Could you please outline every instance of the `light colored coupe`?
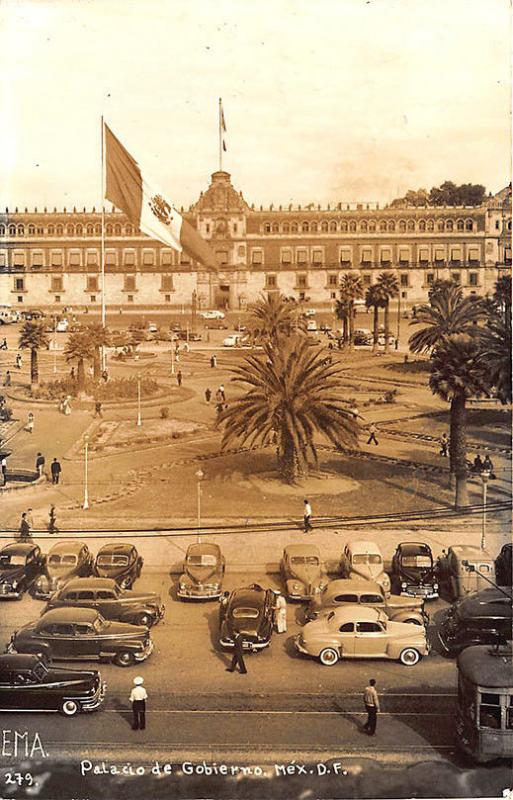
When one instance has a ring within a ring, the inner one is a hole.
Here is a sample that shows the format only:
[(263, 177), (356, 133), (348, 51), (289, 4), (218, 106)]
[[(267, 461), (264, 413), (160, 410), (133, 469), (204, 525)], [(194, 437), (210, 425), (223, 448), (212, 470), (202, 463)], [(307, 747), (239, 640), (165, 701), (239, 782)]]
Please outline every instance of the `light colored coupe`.
[(300, 653), (318, 658), (324, 666), (332, 666), (343, 658), (378, 658), (398, 660), (404, 665), (412, 666), (418, 663), (423, 655), (428, 655), (429, 647), (424, 626), (390, 621), (384, 612), (376, 609), (360, 607), (342, 606), (333, 610), (327, 615), (307, 623), (300, 634), (295, 639), (295, 646)]
[(384, 562), (379, 546), (373, 542), (365, 540), (353, 540), (347, 543), (341, 556), (340, 565), (340, 570), (343, 578), (360, 578), (371, 581), (377, 582), (383, 589), (386, 596), (389, 596), (391, 591), (391, 582), (389, 577), (384, 570)]

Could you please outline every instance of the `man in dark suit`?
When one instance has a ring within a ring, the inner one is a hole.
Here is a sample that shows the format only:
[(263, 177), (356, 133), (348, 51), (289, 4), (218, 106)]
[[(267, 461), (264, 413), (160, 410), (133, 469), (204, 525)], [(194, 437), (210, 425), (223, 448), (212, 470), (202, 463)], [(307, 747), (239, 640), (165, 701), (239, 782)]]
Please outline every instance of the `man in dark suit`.
[(51, 464), (52, 483), (58, 485), (61, 471), (61, 466), (56, 457)]
[(241, 674), (246, 674), (247, 670), (245, 664), (243, 654), (244, 653), (243, 646), (244, 639), (240, 633), (236, 633), (234, 637), (234, 652), (231, 664), (231, 666), (226, 670), (233, 673), (238, 665)]

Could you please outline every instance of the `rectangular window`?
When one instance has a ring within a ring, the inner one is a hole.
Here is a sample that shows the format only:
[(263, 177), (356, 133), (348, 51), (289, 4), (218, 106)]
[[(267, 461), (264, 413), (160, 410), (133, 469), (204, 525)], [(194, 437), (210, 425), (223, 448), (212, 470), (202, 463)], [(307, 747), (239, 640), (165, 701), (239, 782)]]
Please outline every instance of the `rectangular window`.
[(184, 251), (183, 250), (180, 254), (180, 264), (183, 265), (190, 265), (191, 263), (191, 259), (189, 255)]
[(90, 302), (92, 303), (96, 303), (96, 295), (91, 295), (90, 298)]
[(335, 300), (336, 298), (336, 292), (330, 292), (330, 299)]
[(34, 252), (32, 255), (32, 266), (35, 267), (41, 267), (44, 265), (43, 258), (43, 253), (39, 251), (38, 252)]
[(155, 255), (154, 251), (144, 251), (143, 254), (143, 265), (146, 266), (154, 266), (155, 264)]
[(318, 265), (323, 263), (323, 251), (319, 249), (314, 249), (313, 251), (312, 260), (313, 264), (314, 264)]
[(298, 288), (307, 288), (307, 276), (303, 274), (298, 274), (296, 277), (296, 284)]
[(287, 248), (287, 249), (282, 250), (281, 257), (281, 263), (284, 264), (291, 264), (292, 260), (292, 254), (291, 250)]
[(165, 294), (164, 298), (165, 302), (170, 302), (171, 300), (171, 295), (169, 294)]
[(135, 279), (135, 275), (125, 275), (124, 278), (124, 291), (128, 291), (130, 292), (135, 291), (136, 285)]
[(23, 253), (14, 253), (14, 266), (21, 266), (19, 267), (25, 266), (25, 254)]
[(468, 276), (468, 282), (470, 286), (478, 287), (478, 273), (476, 272), (470, 272)]
[(63, 290), (63, 278), (60, 276), (52, 276), (51, 279), (51, 291), (54, 292), (62, 292)]
[(7, 265), (7, 254), (5, 253), (0, 253), (0, 268), (8, 266)]
[(382, 264), (389, 264), (391, 261), (391, 252), (389, 248), (388, 248), (381, 250), (381, 257), (380, 259)]
[(54, 298), (54, 302), (56, 303), (60, 303), (61, 301), (61, 296), (59, 295), (55, 295)]
[(53, 251), (51, 254), (51, 266), (62, 266), (63, 260), (62, 253), (60, 250), (59, 252)]
[(171, 266), (173, 263), (173, 256), (172, 252), (168, 251), (162, 251), (161, 254), (161, 265), (164, 266)]
[(365, 274), (362, 275), (363, 283), (365, 286), (370, 286), (371, 284), (371, 275), (367, 273)]
[(98, 276), (94, 275), (95, 276), (87, 276), (86, 287), (86, 291), (91, 292), (99, 291), (98, 290)]
[(421, 264), (425, 264), (429, 262), (429, 250), (425, 248), (421, 248), (419, 251), (419, 263)]
[(451, 279), (455, 284), (460, 285), (461, 281), (461, 274), (458, 272), (452, 272), (451, 275)]
[(88, 251), (86, 257), (86, 264), (92, 266), (94, 266), (98, 264), (98, 256), (97, 252), (93, 251)]
[(251, 257), (251, 263), (254, 265), (259, 265), (263, 263), (263, 254), (261, 250), (252, 250)]
[(275, 275), (268, 274), (266, 275), (266, 279), (265, 288), (268, 289), (276, 289), (277, 285), (277, 280)]
[(114, 251), (107, 251), (105, 255), (105, 262), (106, 266), (116, 266), (116, 252)]
[(134, 296), (132, 294), (128, 294), (127, 297), (127, 301), (129, 302), (133, 302), (134, 300)]
[(332, 274), (328, 275), (328, 285), (331, 286), (337, 287), (338, 283), (338, 275), (336, 274)]
[(409, 285), (409, 275), (407, 274), (401, 274), (400, 277), (400, 286), (403, 287), (408, 287)]
[(372, 249), (368, 248), (364, 248), (362, 249), (361, 258), (361, 263), (364, 264), (371, 264), (372, 262)]
[(22, 295), (18, 295), (20, 296), (17, 296), (17, 302), (19, 303), (23, 303), (24, 301), (24, 299)]
[(342, 266), (350, 266), (352, 262), (352, 254), (350, 249), (346, 248), (342, 248), (340, 252), (340, 262)]
[(470, 264), (475, 265), (479, 264), (480, 262), (480, 252), (478, 248), (470, 248), (468, 254), (468, 259)]
[(173, 292), (173, 279), (171, 275), (162, 275), (161, 282), (161, 291), (168, 292)]
[(133, 251), (124, 251), (123, 256), (123, 262), (125, 266), (135, 266), (135, 252)]
[(15, 278), (14, 283), (14, 289), (19, 292), (25, 290), (24, 279), (25, 278)]
[(435, 277), (435, 274), (431, 272), (426, 274), (426, 282), (428, 286), (429, 286), (433, 285)]
[(80, 252), (70, 252), (68, 256), (68, 264), (71, 266), (80, 266)]
[(300, 264), (305, 264), (307, 261), (307, 251), (303, 249), (301, 249), (297, 251), (297, 263)]
[(445, 250), (442, 248), (435, 248), (435, 261), (438, 263), (443, 263), (445, 260)]
[(224, 265), (228, 264), (228, 252), (226, 251), (216, 251), (216, 258), (217, 264), (221, 266)]

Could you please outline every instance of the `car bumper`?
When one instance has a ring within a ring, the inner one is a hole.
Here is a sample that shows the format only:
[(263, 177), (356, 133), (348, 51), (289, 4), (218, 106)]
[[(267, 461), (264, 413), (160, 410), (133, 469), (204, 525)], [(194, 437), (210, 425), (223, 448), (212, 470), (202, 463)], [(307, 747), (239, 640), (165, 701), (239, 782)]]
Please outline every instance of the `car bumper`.
[(433, 587), (427, 586), (420, 586), (410, 585), (405, 588), (401, 590), (401, 595), (404, 596), (416, 598), (422, 598), (428, 600), (433, 600), (439, 598), (439, 592), (437, 588), (436, 591)]
[[(244, 642), (243, 646), (243, 650), (247, 652), (256, 652), (265, 648), (269, 646), (271, 640), (268, 640), (264, 642), (249, 643), (251, 642)], [(223, 648), (233, 649), (234, 645), (232, 640), (225, 639), (221, 639), (220, 643)]]
[(19, 599), (23, 593), (23, 589), (19, 588), (18, 589), (14, 589), (10, 586), (6, 584), (0, 584), (0, 600), (5, 599)]
[(154, 644), (153, 640), (150, 640), (149, 644), (143, 651), (134, 653), (134, 657), (136, 662), (141, 662), (147, 659), (152, 653), (154, 648)]
[(106, 688), (106, 683), (102, 682), (98, 690), (93, 698), (86, 700), (81, 702), (81, 706), (84, 712), (88, 712), (93, 711), (100, 707), (103, 703), (105, 698)]
[(218, 599), (221, 595), (221, 587), (215, 589), (211, 587), (193, 585), (182, 589), (178, 588), (177, 595), (179, 598), (190, 599)]
[(294, 645), (297, 651), (301, 653), (306, 655), (310, 655), (306, 648), (301, 644), (300, 639), (300, 634), (298, 634), (294, 639)]

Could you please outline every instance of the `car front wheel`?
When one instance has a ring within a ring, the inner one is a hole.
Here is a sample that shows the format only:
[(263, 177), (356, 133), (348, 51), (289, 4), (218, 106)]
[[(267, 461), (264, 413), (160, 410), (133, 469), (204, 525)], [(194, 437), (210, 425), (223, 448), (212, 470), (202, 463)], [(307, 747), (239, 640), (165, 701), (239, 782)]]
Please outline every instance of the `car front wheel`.
[(408, 666), (412, 666), (418, 663), (421, 657), (420, 653), (416, 649), (412, 648), (405, 648), (401, 653), (399, 657), (400, 662), (404, 665)]
[(61, 713), (66, 716), (70, 717), (74, 716), (80, 712), (80, 705), (76, 701), (68, 699), (63, 701), (60, 708)]
[(124, 667), (128, 667), (133, 665), (135, 660), (134, 655), (130, 652), (124, 651), (117, 654), (114, 658), (114, 663), (119, 666)]
[(326, 666), (331, 666), (337, 663), (339, 656), (337, 652), (334, 648), (325, 648), (319, 653), (319, 658), (322, 664)]

